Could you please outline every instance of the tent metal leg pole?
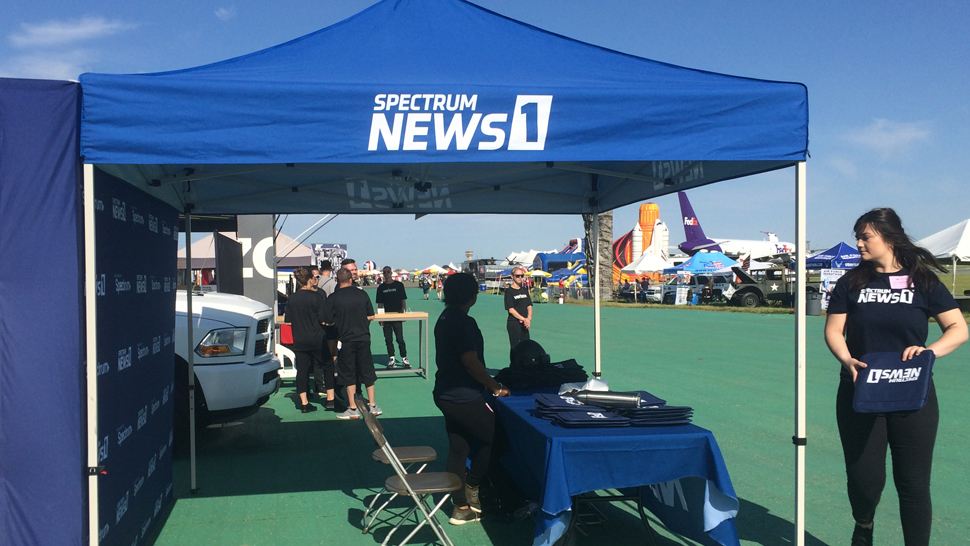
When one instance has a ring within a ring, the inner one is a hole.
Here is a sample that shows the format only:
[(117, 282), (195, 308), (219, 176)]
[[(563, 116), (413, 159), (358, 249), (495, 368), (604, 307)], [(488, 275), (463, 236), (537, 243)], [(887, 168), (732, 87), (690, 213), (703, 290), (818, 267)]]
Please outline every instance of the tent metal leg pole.
[(188, 401), (190, 460), (190, 492), (194, 494), (197, 490), (196, 453), (195, 387), (194, 376), (194, 320), (192, 302), (193, 291), (191, 241), (192, 234), (191, 219), (191, 212), (186, 211), (185, 215), (186, 237), (186, 268), (188, 277), (186, 290), (187, 310), (187, 337), (188, 383)]
[(807, 253), (806, 228), (806, 164), (803, 160), (796, 165), (796, 273), (796, 329), (795, 333), (796, 387), (795, 399), (796, 423), (795, 435), (793, 438), (796, 448), (795, 519), (795, 546), (804, 546), (805, 528), (805, 489), (806, 421), (806, 298), (807, 287), (806, 266)]
[[(594, 250), (594, 274), (592, 277), (594, 281), (594, 359), (595, 363), (593, 376), (597, 378), (601, 377), (601, 333), (600, 328), (601, 324), (600, 305), (601, 292), (600, 294), (601, 279), (599, 278), (600, 272), (600, 255), (599, 240), (600, 234), (599, 209), (598, 205), (594, 205), (593, 210), (593, 231), (594, 239), (593, 244), (589, 246)], [(588, 274), (587, 279), (592, 278)], [(587, 255), (587, 265), (589, 262)]]
[(952, 287), (951, 294), (956, 296), (956, 286), (955, 288), (956, 280), (957, 257), (954, 255), (952, 258)]
[[(87, 440), (87, 459), (89, 468), (96, 468), (98, 464), (98, 418), (97, 359), (97, 286), (94, 176), (94, 166), (90, 164), (83, 164), (83, 209), (84, 255), (85, 333)], [(98, 485), (99, 473), (88, 472), (88, 544), (99, 544), (99, 492)]]

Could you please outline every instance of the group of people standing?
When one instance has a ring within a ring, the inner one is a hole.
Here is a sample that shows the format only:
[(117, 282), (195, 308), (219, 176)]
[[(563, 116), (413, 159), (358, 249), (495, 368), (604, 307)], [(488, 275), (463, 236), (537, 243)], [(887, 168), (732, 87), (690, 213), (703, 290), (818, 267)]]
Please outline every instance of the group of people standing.
[(372, 413), (379, 416), (383, 411), (376, 405), (374, 387), (376, 376), (370, 346), (369, 324), (376, 316), (369, 296), (355, 285), (357, 267), (353, 259), (345, 259), (332, 280), (331, 269), (325, 261), (319, 268), (298, 267), (293, 273), (299, 288), (288, 300), (285, 321), (291, 324), (295, 357), (296, 381), (301, 411), (306, 414), (318, 409), (309, 402), (308, 390), (309, 374), (312, 369), (317, 392), (326, 392), (325, 409), (335, 410), (336, 391), (338, 386), (346, 390), (348, 408), (336, 416), (341, 419), (360, 419), (353, 396), (363, 387), (366, 391)]

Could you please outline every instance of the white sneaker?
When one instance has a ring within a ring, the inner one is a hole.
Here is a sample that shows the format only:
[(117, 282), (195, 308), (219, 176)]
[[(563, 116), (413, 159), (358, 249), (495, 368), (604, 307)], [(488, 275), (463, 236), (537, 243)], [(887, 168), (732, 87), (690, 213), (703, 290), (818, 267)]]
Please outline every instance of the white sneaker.
[(382, 412), (381, 408), (375, 405), (370, 405), (369, 408), (370, 413), (375, 416), (379, 416), (383, 413)]
[(348, 408), (348, 409), (341, 413), (336, 416), (339, 419), (345, 420), (350, 419), (360, 419), (361, 415), (357, 409), (352, 409)]
[(407, 357), (402, 357), (402, 367), (405, 368), (411, 368), (411, 366)]
[(396, 360), (394, 356), (391, 356), (388, 361), (387, 368), (391, 369), (396, 367)]

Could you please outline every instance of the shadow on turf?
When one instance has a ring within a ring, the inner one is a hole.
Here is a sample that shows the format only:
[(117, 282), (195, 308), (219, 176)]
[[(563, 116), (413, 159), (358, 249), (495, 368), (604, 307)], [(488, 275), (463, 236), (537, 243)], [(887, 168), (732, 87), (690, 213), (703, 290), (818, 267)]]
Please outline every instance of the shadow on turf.
[[(788, 546), (792, 544), (795, 530), (793, 522), (771, 514), (768, 509), (759, 505), (741, 498), (738, 515), (735, 521), (740, 539), (753, 542), (765, 546)], [(828, 543), (822, 541), (806, 532), (805, 541), (806, 546), (828, 546)]]
[[(221, 429), (201, 429), (197, 439), (197, 495), (189, 495), (188, 454), (176, 452), (173, 471), (176, 498), (237, 496), (320, 491), (340, 491), (341, 495), (328, 497), (347, 507), (349, 523), (359, 529), (363, 509), (388, 476), (389, 468), (370, 459), (376, 444), (361, 421), (338, 421), (332, 413), (318, 410), (307, 421), (285, 422), (272, 409), (264, 407), (240, 426)], [(394, 446), (422, 444), (434, 447), (441, 456), (429, 466), (428, 471), (443, 471), (447, 446), (442, 416), (432, 417), (382, 418), (388, 440)], [(740, 539), (764, 546), (786, 546), (792, 543), (794, 523), (774, 515), (762, 506), (740, 498), (740, 508), (736, 523)], [(602, 544), (604, 540), (612, 544), (642, 544), (645, 532), (634, 508), (608, 505), (603, 509), (609, 520), (608, 525), (590, 526), (588, 537), (578, 532), (568, 546)], [(503, 518), (487, 516), (481, 524), (492, 543), (499, 546), (529, 543), (535, 522), (531, 518), (510, 522)], [(386, 519), (383, 513), (370, 534), (380, 543), (393, 525), (390, 515), (402, 513), (412, 505), (407, 498), (396, 500)], [(431, 529), (422, 529), (411, 542), (416, 544), (437, 542)], [(659, 546), (672, 546), (684, 542), (657, 535)], [(446, 532), (459, 536), (472, 526), (453, 527), (446, 524)], [(825, 542), (807, 534), (805, 543), (810, 546), (828, 546)], [(442, 509), (439, 521), (446, 522), (452, 506), (449, 501)], [(414, 526), (409, 523), (398, 532), (402, 539)], [(653, 529), (662, 529), (662, 525), (651, 516)]]

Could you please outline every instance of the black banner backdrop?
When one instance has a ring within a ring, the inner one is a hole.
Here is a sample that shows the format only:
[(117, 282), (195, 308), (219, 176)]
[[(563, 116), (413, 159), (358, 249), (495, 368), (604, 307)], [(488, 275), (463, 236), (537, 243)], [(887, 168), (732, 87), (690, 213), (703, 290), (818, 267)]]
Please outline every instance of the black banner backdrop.
[(141, 544), (167, 503), (172, 502), (172, 455), (174, 340), (178, 214), (176, 209), (95, 168), (96, 229), (99, 464), (107, 471), (99, 480), (99, 544), (129, 546)]

